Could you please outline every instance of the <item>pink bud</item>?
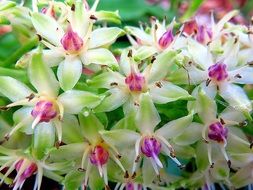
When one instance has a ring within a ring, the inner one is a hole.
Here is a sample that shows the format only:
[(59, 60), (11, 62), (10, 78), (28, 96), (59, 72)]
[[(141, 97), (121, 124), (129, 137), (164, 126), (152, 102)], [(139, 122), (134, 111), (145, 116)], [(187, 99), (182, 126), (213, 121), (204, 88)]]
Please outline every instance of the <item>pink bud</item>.
[(218, 82), (223, 81), (226, 79), (227, 79), (228, 75), (226, 67), (227, 69), (227, 67), (228, 66), (223, 63), (219, 63), (221, 62), (217, 63), (213, 65), (208, 68), (208, 74), (211, 79), (214, 80)]
[(83, 45), (83, 41), (81, 37), (75, 32), (73, 31), (71, 26), (69, 26), (67, 31), (64, 35), (61, 40), (61, 43), (63, 47), (67, 52), (72, 53), (76, 53), (82, 49)]
[(173, 33), (172, 30), (169, 30), (165, 32), (160, 38), (158, 42), (158, 44), (159, 44), (161, 48), (165, 49), (166, 48), (171, 44), (174, 39)]
[(144, 75), (143, 77), (141, 73), (132, 73), (127, 77), (125, 78), (125, 82), (128, 86), (130, 91), (142, 91), (145, 84), (145, 80)]
[(107, 163), (109, 158), (109, 154), (107, 150), (100, 145), (97, 145), (93, 150), (90, 155), (89, 158), (90, 158), (90, 162), (94, 165), (99, 166), (101, 166)]
[(156, 138), (152, 137), (145, 137), (143, 141), (141, 146), (141, 150), (144, 155), (148, 157), (152, 157), (152, 158), (158, 155), (159, 155), (159, 154), (161, 150), (161, 144)]
[(40, 122), (49, 122), (49, 121), (57, 116), (57, 112), (55, 108), (53, 103), (49, 101), (44, 100), (40, 100), (42, 101), (37, 102), (31, 113), (31, 115), (35, 118), (39, 117), (40, 118)]
[(221, 124), (220, 122), (215, 122), (217, 123), (212, 123), (209, 127), (208, 136), (210, 139), (215, 141), (219, 143), (223, 143), (227, 138), (228, 134), (228, 129)]

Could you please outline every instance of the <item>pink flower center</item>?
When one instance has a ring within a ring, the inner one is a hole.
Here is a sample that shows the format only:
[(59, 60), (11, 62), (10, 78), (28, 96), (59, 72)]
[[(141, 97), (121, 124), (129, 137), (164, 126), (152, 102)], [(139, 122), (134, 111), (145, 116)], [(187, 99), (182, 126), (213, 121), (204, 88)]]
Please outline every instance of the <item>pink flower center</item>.
[(31, 115), (35, 118), (39, 117), (40, 118), (40, 122), (49, 122), (49, 121), (57, 116), (57, 112), (52, 102), (44, 100), (40, 100), (42, 101), (37, 102), (34, 108), (31, 113)]
[[(20, 179), (22, 181), (28, 178), (34, 174), (37, 170), (37, 165), (35, 163), (31, 162), (29, 166), (25, 169), (23, 173), (21, 174)], [(24, 161), (23, 159), (22, 159), (18, 161), (15, 166), (16, 171), (18, 172), (22, 166), (22, 165)]]
[(144, 75), (143, 77), (141, 73), (131, 73), (130, 75), (125, 78), (125, 83), (127, 84), (130, 91), (134, 91), (138, 92), (142, 91), (145, 84), (145, 80)]
[(145, 137), (142, 143), (141, 147), (141, 151), (145, 156), (154, 158), (158, 156), (161, 151), (161, 144), (156, 138), (152, 137)]
[(67, 52), (72, 53), (77, 53), (83, 46), (83, 41), (81, 37), (75, 32), (73, 31), (71, 26), (70, 25), (67, 31), (64, 35), (61, 40), (61, 43), (63, 47)]
[(223, 81), (228, 78), (227, 67), (224, 63), (217, 63), (213, 65), (208, 68), (208, 74), (210, 78), (218, 82)]
[(90, 162), (94, 165), (99, 166), (101, 166), (107, 163), (109, 158), (109, 154), (107, 150), (101, 146), (99, 145), (97, 145), (93, 150), (90, 155), (89, 158), (90, 158)]
[(135, 189), (135, 187), (134, 183), (130, 182), (126, 183), (125, 189), (128, 190), (141, 190), (142, 188), (143, 187), (139, 184), (137, 185), (137, 189)]
[(159, 46), (164, 49), (168, 47), (172, 42), (174, 39), (173, 33), (172, 30), (169, 30), (165, 32), (160, 38), (158, 42)]
[(227, 139), (228, 133), (228, 129), (221, 124), (220, 122), (215, 122), (217, 123), (214, 123), (209, 126), (208, 137), (212, 140), (219, 142), (217, 143), (222, 143)]
[(205, 44), (209, 42), (212, 38), (212, 31), (210, 29), (203, 25), (199, 25), (197, 30), (196, 39), (199, 42), (203, 44)]

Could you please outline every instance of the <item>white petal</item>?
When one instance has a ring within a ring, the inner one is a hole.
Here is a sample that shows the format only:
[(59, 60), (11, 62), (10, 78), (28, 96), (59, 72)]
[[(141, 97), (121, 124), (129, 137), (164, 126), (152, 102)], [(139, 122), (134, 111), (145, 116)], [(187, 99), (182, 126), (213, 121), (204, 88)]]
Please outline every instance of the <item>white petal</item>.
[(80, 60), (76, 57), (66, 57), (64, 61), (60, 63), (57, 72), (57, 76), (61, 87), (64, 91), (72, 89), (76, 84), (80, 78), (82, 73), (82, 64)]
[[(233, 83), (246, 84), (253, 84), (253, 68), (248, 66), (244, 66), (244, 67), (239, 68), (235, 70), (229, 72), (229, 76), (231, 80)], [(239, 76), (239, 77), (236, 76), (240, 75)]]

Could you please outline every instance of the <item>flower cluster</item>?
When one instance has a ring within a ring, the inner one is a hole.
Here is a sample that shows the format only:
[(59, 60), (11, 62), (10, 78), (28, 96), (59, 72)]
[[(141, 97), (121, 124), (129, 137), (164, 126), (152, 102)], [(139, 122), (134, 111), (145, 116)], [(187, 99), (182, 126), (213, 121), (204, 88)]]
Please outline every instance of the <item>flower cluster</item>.
[[(151, 16), (150, 24), (135, 26), (126, 26), (122, 29), (114, 25), (120, 23), (119, 12), (97, 11), (98, 0), (91, 7), (85, 0), (47, 1), (32, 0), (32, 10), (8, 1), (0, 2), (0, 16), (7, 15), (11, 24), (18, 22), (20, 27), (30, 27), (29, 35), (36, 40), (36, 44), (29, 52), (24, 52), (12, 64), (27, 74), (25, 80), (6, 74), (0, 76), (0, 93), (4, 101), (1, 107), (0, 161), (1, 183), (12, 184), (14, 190), (21, 189), (27, 178), (36, 175), (34, 189), (40, 190), (43, 176), (56, 181), (68, 190), (85, 189), (97, 190), (114, 188), (122, 190), (195, 188), (214, 189), (216, 185), (226, 186), (230, 189), (243, 187), (252, 183), (253, 152), (249, 136), (243, 131), (252, 120), (252, 102), (247, 94), (253, 83), (253, 59), (252, 28), (228, 22), (237, 15), (238, 11), (232, 11), (216, 22), (213, 17), (211, 25), (195, 22), (179, 23), (174, 19), (168, 24)], [(113, 45), (119, 37), (130, 42), (130, 46), (116, 49)], [(5, 115), (7, 111), (11, 121), (7, 121)], [(13, 172), (17, 174), (13, 180), (10, 176)], [(14, 19), (11, 14), (18, 15)]]

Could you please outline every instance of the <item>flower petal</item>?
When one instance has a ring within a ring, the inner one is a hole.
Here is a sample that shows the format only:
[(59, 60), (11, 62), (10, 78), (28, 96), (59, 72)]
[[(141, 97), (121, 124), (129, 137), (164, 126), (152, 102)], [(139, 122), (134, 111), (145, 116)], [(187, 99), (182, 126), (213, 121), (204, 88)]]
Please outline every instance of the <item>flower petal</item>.
[(147, 159), (149, 158), (144, 157), (143, 162), (142, 170), (143, 178), (143, 182), (145, 185), (152, 184), (152, 181), (155, 179), (156, 175), (156, 174), (153, 167), (152, 166), (150, 162), (151, 161)]
[(125, 29), (127, 33), (129, 33), (138, 39), (142, 41), (141, 42), (145, 44), (146, 45), (152, 45), (153, 41), (152, 43), (152, 37), (149, 35), (144, 31), (136, 27), (128, 26), (123, 29)]
[(102, 101), (100, 105), (93, 110), (96, 112), (107, 112), (112, 111), (116, 109), (126, 102), (129, 97), (129, 94), (125, 92), (118, 88), (114, 88), (108, 91), (108, 92), (112, 93), (109, 96), (105, 97), (103, 101)]
[(252, 162), (250, 163), (246, 166), (237, 171), (230, 179), (231, 182), (236, 189), (238, 189), (246, 186), (253, 183), (252, 173), (253, 167)]
[(33, 134), (34, 131), (33, 130), (31, 127), (32, 125), (33, 119), (31, 115), (31, 112), (33, 108), (31, 107), (23, 107), (14, 112), (13, 117), (14, 122), (16, 125), (26, 118), (31, 117), (31, 119), (24, 123), (24, 127), (23, 125), (20, 130), (24, 132), (28, 135)]
[(123, 35), (124, 35), (124, 31), (122, 29), (115, 27), (110, 27), (108, 28), (102, 28), (96, 29), (91, 33), (91, 37), (89, 43), (89, 49), (91, 49), (104, 46), (108, 46), (115, 42), (117, 38)]
[(186, 100), (194, 99), (187, 91), (182, 88), (171, 83), (166, 81), (164, 81), (160, 82), (161, 86), (158, 87), (156, 84), (150, 85), (149, 90), (150, 88), (150, 94), (152, 98), (153, 101), (158, 104), (163, 104), (181, 99)]
[(148, 58), (155, 54), (157, 51), (158, 50), (154, 47), (150, 46), (141, 46), (141, 47), (137, 49), (137, 50), (134, 54), (134, 58), (136, 61), (140, 61)]
[(73, 114), (77, 114), (81, 112), (83, 108), (93, 108), (97, 106), (101, 101), (104, 98), (89, 92), (76, 90), (70, 90), (65, 92), (58, 97), (58, 100), (62, 103), (64, 107), (64, 111), (67, 113)]
[(61, 45), (60, 41), (62, 37), (64, 34), (64, 32), (62, 28), (56, 21), (56, 20), (49, 16), (44, 14), (33, 12), (31, 16), (31, 19), (34, 26), (38, 34), (42, 36), (42, 37), (46, 39), (53, 44), (59, 47), (61, 47)]
[(173, 137), (173, 142), (174, 142), (178, 145), (184, 146), (185, 145), (189, 145), (194, 143), (200, 139), (201, 139), (201, 133), (204, 126), (200, 124), (196, 123), (192, 123), (185, 129), (184, 130), (181, 134), (174, 138)]
[(61, 87), (64, 91), (69, 90), (71, 90), (76, 84), (80, 78), (82, 73), (82, 65), (81, 60), (76, 57), (66, 57), (64, 61), (60, 63), (57, 72), (57, 76)]
[(177, 53), (176, 51), (164, 51), (164, 52), (158, 55), (152, 65), (150, 71), (148, 78), (149, 83), (150, 83), (164, 79), (168, 73), (172, 65), (173, 64), (176, 57)]
[(82, 60), (82, 61), (85, 65), (94, 64), (100, 65), (104, 65), (115, 68), (118, 68), (118, 63), (115, 57), (108, 49), (102, 48), (97, 48), (99, 49), (95, 49), (89, 50), (81, 56)]
[(46, 94), (50, 96), (56, 97), (58, 94), (59, 89), (59, 85), (53, 72), (45, 63), (42, 58), (42, 53), (34, 53), (31, 61), (28, 68), (28, 74), (31, 84), (36, 88), (39, 93)]
[(62, 122), (63, 142), (67, 144), (74, 143), (83, 142), (83, 137), (81, 133), (80, 132), (80, 128), (79, 123), (77, 119), (74, 115), (66, 114), (64, 114)]
[(92, 144), (96, 144), (99, 140), (100, 136), (99, 131), (104, 129), (104, 127), (97, 117), (92, 113), (88, 113), (90, 114), (88, 116), (82, 115), (84, 114), (79, 114), (78, 116), (80, 124), (80, 126), (82, 129), (84, 137)]
[[(244, 67), (239, 68), (235, 70), (229, 72), (229, 77), (230, 75), (231, 80), (233, 83), (244, 84), (253, 84), (253, 68), (248, 66), (244, 66)], [(240, 77), (237, 77), (238, 76)]]
[(7, 97), (9, 99), (13, 102), (23, 99), (28, 96), (32, 94), (33, 92), (33, 91), (29, 89), (26, 85), (15, 79), (7, 76), (0, 76), (0, 93)]
[(48, 123), (42, 122), (44, 123), (40, 123), (35, 127), (34, 134), (34, 138), (33, 145), (34, 153), (37, 159), (42, 159), (46, 154), (48, 149), (53, 147), (55, 142), (55, 130), (54, 126), (50, 123)]
[(186, 128), (191, 124), (193, 117), (194, 116), (190, 114), (186, 116), (169, 122), (156, 131), (156, 134), (160, 136), (162, 136), (167, 139), (169, 139), (174, 138), (183, 133)]
[(252, 109), (251, 101), (250, 101), (245, 92), (242, 88), (236, 85), (227, 83), (220, 86), (220, 94), (229, 104), (233, 108), (239, 111), (243, 112), (244, 115), (250, 119), (250, 117), (249, 113)]
[(143, 94), (142, 95), (140, 101), (140, 106), (138, 111), (136, 117), (137, 126), (142, 133), (147, 133), (145, 132), (151, 133), (153, 132), (155, 127), (159, 124), (161, 120), (157, 110), (155, 107), (153, 102), (149, 94), (147, 93)]

